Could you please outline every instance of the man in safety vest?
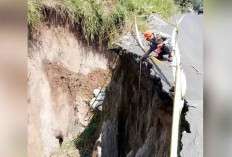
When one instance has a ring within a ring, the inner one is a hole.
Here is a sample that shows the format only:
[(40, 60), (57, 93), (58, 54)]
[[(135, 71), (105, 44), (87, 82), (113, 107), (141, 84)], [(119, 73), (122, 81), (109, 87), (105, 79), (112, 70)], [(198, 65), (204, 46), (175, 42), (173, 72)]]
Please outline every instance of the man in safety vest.
[(148, 31), (144, 33), (144, 38), (151, 43), (150, 48), (143, 56), (141, 56), (140, 60), (143, 60), (147, 58), (149, 54), (153, 51), (155, 51), (157, 56), (156, 58), (159, 59), (163, 59), (163, 55), (167, 55), (168, 53), (168, 61), (171, 62), (172, 62), (173, 58), (172, 57), (171, 51), (172, 49), (170, 45), (169, 46), (168, 41), (166, 37), (161, 37), (160, 35), (152, 33), (153, 32)]

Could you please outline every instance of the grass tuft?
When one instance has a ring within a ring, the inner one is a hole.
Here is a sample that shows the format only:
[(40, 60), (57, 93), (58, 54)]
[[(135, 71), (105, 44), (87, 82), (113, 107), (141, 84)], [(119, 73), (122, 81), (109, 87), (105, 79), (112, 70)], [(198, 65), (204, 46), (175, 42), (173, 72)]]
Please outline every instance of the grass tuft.
[(37, 30), (40, 24), (44, 19), (45, 18), (43, 12), (44, 7), (42, 3), (38, 2), (28, 2), (28, 29), (29, 37), (32, 37), (33, 34), (36, 34), (36, 30)]
[(95, 143), (98, 137), (98, 127), (100, 120), (100, 111), (93, 111), (93, 117), (88, 125), (85, 129), (81, 134), (81, 135), (77, 137), (78, 138), (74, 140), (75, 147), (80, 151), (80, 156), (83, 157), (91, 157)]
[[(39, 26), (40, 22), (50, 18), (52, 14), (57, 21), (68, 21), (73, 24), (73, 26), (82, 36), (88, 45), (92, 45), (97, 43), (98, 46), (105, 44), (109, 46), (123, 34), (129, 32), (134, 29), (134, 18), (137, 17), (139, 28), (146, 29), (146, 19), (148, 14), (152, 12), (158, 13), (162, 14), (164, 18), (168, 18), (177, 11), (173, 0), (97, 0), (62, 0), (51, 6), (43, 2), (28, 2), (28, 22), (29, 34), (33, 34)], [(48, 12), (43, 10), (47, 9), (52, 11)]]

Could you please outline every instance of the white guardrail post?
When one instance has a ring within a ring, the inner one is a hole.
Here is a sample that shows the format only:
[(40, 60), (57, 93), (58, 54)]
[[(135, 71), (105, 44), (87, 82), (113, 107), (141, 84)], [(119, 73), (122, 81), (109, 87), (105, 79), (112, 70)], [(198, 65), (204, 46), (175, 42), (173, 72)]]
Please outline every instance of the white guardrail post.
[(172, 46), (174, 46), (175, 50), (174, 56), (175, 56), (173, 60), (175, 65), (174, 67), (173, 65), (174, 81), (174, 86), (175, 88), (174, 93), (173, 110), (172, 125), (171, 140), (170, 153), (170, 157), (177, 157), (178, 155), (178, 141), (180, 137), (179, 136), (179, 124), (182, 110), (184, 103), (184, 99), (186, 91), (187, 86), (186, 85), (186, 80), (184, 72), (182, 67), (181, 66), (180, 55), (178, 37), (179, 32), (178, 28), (180, 21), (184, 18), (182, 17), (179, 21), (179, 22), (176, 22), (176, 26), (174, 32), (175, 34), (173, 35), (172, 42)]
[[(182, 18), (178, 21), (180, 22), (176, 22), (176, 25), (172, 24), (173, 23), (167, 22), (171, 25), (176, 27), (175, 28), (172, 37), (172, 45), (174, 48), (174, 54), (173, 61), (172, 65), (175, 65), (171, 67), (173, 67), (174, 85), (175, 89), (174, 93), (173, 110), (172, 126), (171, 139), (170, 153), (170, 157), (177, 157), (178, 152), (178, 148), (179, 130), (179, 126), (180, 118), (182, 110), (184, 103), (184, 99), (187, 87), (186, 84), (186, 80), (184, 72), (182, 66), (181, 68), (180, 56), (178, 38), (178, 26), (184, 16), (182, 16)], [(135, 28), (138, 41), (139, 45), (142, 49), (145, 53), (145, 51), (140, 38), (138, 29), (136, 21), (136, 17), (135, 20)], [(150, 59), (153, 59), (154, 58), (154, 61), (161, 62), (154, 57)]]

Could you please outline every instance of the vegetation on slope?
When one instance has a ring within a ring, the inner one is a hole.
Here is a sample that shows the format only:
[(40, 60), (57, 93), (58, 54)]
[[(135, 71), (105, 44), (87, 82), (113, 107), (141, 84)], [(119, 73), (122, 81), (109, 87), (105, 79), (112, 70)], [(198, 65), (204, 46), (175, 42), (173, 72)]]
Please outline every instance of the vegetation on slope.
[(203, 2), (203, 0), (175, 0), (176, 5), (177, 4), (179, 12), (183, 13), (190, 12), (188, 8), (191, 4), (192, 5), (194, 10), (197, 11), (199, 7), (201, 2)]
[(34, 34), (38, 28), (40, 24), (40, 22), (44, 20), (44, 16), (42, 12), (43, 12), (43, 7), (44, 7), (42, 3), (36, 2), (29, 2), (28, 5), (28, 30), (29, 36), (32, 36), (33, 32)]
[(134, 26), (133, 25), (134, 18), (137, 17), (139, 28), (146, 28), (146, 19), (148, 14), (152, 12), (159, 13), (165, 18), (167, 18), (176, 13), (177, 9), (174, 4), (173, 0), (97, 0), (63, 0), (61, 1), (57, 1), (55, 4), (49, 5), (46, 3), (39, 1), (28, 1), (28, 18), (29, 38), (33, 38), (40, 23), (47, 20), (53, 16), (58, 21), (67, 21), (75, 28), (77, 32), (82, 34), (86, 43), (91, 44), (97, 43), (98, 45), (102, 45), (104, 43), (111, 43), (120, 36), (119, 35), (132, 30)]
[(194, 9), (194, 10), (198, 10), (199, 7), (201, 2), (203, 2), (203, 0), (190, 0), (193, 5)]

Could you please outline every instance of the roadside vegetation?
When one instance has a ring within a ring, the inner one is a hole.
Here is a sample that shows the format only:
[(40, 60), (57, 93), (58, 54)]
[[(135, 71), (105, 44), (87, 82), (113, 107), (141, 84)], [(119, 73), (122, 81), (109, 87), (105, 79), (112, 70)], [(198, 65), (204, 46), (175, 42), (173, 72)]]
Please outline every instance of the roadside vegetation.
[(37, 33), (36, 32), (40, 24), (44, 19), (43, 9), (44, 5), (42, 3), (36, 2), (30, 2), (29, 0), (28, 5), (28, 31), (29, 37), (34, 36), (32, 35)]
[(203, 0), (175, 0), (176, 5), (177, 4), (179, 12), (182, 13), (187, 13), (191, 11), (187, 8), (190, 6), (191, 5), (193, 6), (193, 10), (197, 11), (199, 7), (201, 2), (203, 2)]
[(98, 127), (100, 120), (100, 111), (93, 111), (93, 116), (89, 124), (77, 139), (74, 140), (75, 147), (79, 150), (80, 154), (81, 157), (91, 157), (93, 153), (93, 149), (96, 141), (97, 141), (98, 135)]
[(202, 0), (191, 0), (192, 5), (193, 3), (194, 10), (198, 10), (199, 6), (200, 8), (200, 3), (204, 1)]
[(56, 20), (53, 21), (60, 21), (67, 22), (81, 34), (87, 44), (96, 44), (100, 46), (103, 44), (111, 45), (121, 34), (129, 32), (133, 30), (135, 17), (137, 18), (138, 24), (140, 29), (144, 30), (147, 28), (146, 23), (147, 15), (152, 12), (161, 14), (166, 19), (177, 12), (177, 8), (175, 5), (173, 0), (97, 0), (63, 0), (61, 1), (57, 1), (50, 4), (43, 1), (28, 1), (28, 21), (29, 39), (35, 38), (38, 29), (41, 23), (48, 21), (52, 18)]
[(28, 29), (29, 39), (36, 38), (37, 31), (41, 23), (47, 21), (52, 18), (55, 19), (53, 22), (57, 21), (60, 22), (69, 23), (79, 33), (84, 37), (84, 41), (89, 45), (96, 44), (100, 46), (104, 43), (108, 44), (108, 46), (114, 42), (121, 34), (129, 32), (134, 29), (134, 21), (135, 17), (137, 18), (139, 29), (143, 31), (147, 29), (146, 21), (147, 17), (150, 13), (158, 13), (166, 19), (173, 15), (177, 13), (182, 13), (189, 12), (188, 7), (191, 3), (196, 11), (203, 0), (96, 0), (70, 0), (46, 1), (36, 1), (28, 0)]

